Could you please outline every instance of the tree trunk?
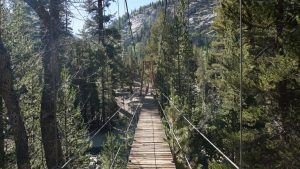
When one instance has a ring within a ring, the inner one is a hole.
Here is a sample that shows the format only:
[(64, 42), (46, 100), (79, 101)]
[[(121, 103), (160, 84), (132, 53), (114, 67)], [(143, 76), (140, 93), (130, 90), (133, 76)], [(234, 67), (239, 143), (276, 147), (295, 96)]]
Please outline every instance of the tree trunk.
[(44, 50), (42, 55), (43, 59), (44, 77), (44, 84), (42, 94), (41, 106), (40, 119), (42, 138), (42, 143), (44, 148), (45, 154), (46, 164), (49, 169), (58, 168), (64, 164), (64, 159), (61, 144), (61, 139), (58, 132), (56, 112), (57, 110), (57, 95), (60, 77), (59, 58), (59, 48), (58, 44), (60, 32), (60, 18), (61, 0), (49, 0), (49, 10), (45, 8), (44, 4), (40, 1), (36, 0), (24, 0), (37, 14), (39, 18), (43, 24), (44, 31), (44, 35), (42, 41), (44, 46)]
[(30, 163), (28, 149), (28, 141), (26, 132), (22, 116), (21, 115), (20, 109), (19, 102), (16, 92), (14, 89), (13, 82), (13, 76), (11, 68), (10, 58), (1, 38), (0, 39), (0, 75), (1, 73), (0, 80), (0, 94), (3, 98), (8, 112), (8, 116), (10, 120), (10, 123), (12, 127), (16, 149), (17, 165), (19, 169), (30, 169)]
[(3, 104), (2, 97), (0, 94), (0, 168), (4, 168), (5, 166), (5, 152), (4, 148), (5, 150), (4, 141), (4, 109)]
[(52, 20), (52, 26), (47, 29), (43, 42), (45, 46), (45, 50), (43, 56), (44, 78), (44, 84), (42, 93), (41, 108), (40, 119), (42, 138), (42, 142), (44, 147), (46, 162), (48, 169), (57, 168), (63, 165), (64, 161), (62, 149), (61, 144), (61, 140), (58, 132), (56, 112), (57, 110), (57, 93), (59, 84), (60, 72), (58, 58), (59, 54), (58, 49), (58, 21)]
[(282, 125), (282, 131), (281, 136), (284, 141), (288, 141), (287, 137), (290, 132), (290, 127), (292, 127), (291, 124), (288, 123), (288, 119), (291, 117), (289, 107), (290, 109), (290, 102), (292, 98), (291, 94), (287, 89), (288, 84), (288, 80), (282, 80), (284, 81), (280, 81), (277, 85), (278, 96), (277, 100), (278, 104), (278, 108), (280, 113), (279, 118), (280, 116), (280, 121)]

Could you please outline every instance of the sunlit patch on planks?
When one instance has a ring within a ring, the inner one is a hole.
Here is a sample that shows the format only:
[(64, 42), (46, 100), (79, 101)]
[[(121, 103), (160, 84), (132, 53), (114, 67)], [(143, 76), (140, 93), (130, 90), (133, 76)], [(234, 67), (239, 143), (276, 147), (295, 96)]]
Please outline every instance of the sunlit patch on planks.
[(168, 143), (165, 141), (166, 137), (162, 122), (156, 105), (154, 99), (150, 96), (145, 96), (143, 108), (140, 114), (138, 124), (136, 129), (134, 141), (132, 146), (127, 167), (129, 169), (140, 169), (152, 168), (171, 169), (176, 169), (173, 159)]

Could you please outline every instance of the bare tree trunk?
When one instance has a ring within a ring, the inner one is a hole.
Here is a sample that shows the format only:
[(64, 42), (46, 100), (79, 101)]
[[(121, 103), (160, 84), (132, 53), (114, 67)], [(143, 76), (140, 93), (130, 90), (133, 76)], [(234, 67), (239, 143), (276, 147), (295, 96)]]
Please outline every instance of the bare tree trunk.
[[(42, 40), (45, 45), (45, 51), (43, 56), (44, 78), (44, 83), (42, 95), (41, 106), (40, 120), (42, 137), (42, 142), (44, 147), (47, 166), (49, 169), (56, 168), (64, 164), (63, 154), (61, 146), (61, 140), (58, 134), (57, 119), (56, 115), (57, 107), (57, 93), (59, 81), (60, 69), (59, 70), (58, 56), (59, 54), (57, 50), (58, 37), (56, 34), (55, 29), (48, 29), (45, 38)], [(55, 26), (54, 22), (52, 25)]]
[(51, 169), (58, 168), (64, 164), (64, 159), (61, 144), (61, 138), (59, 137), (57, 123), (56, 110), (57, 112), (57, 95), (60, 77), (59, 59), (58, 44), (60, 31), (60, 27), (59, 23), (60, 19), (59, 15), (60, 9), (61, 0), (49, 0), (49, 10), (47, 10), (43, 4), (39, 1), (35, 0), (24, 0), (38, 15), (40, 19), (43, 24), (44, 30), (44, 37), (42, 40), (45, 49), (42, 56), (43, 57), (44, 79), (44, 84), (42, 94), (40, 120), (42, 137), (42, 141), (45, 153), (46, 163), (48, 168)]
[(8, 114), (12, 128), (16, 149), (17, 165), (19, 169), (30, 169), (30, 162), (28, 150), (28, 141), (26, 132), (22, 116), (21, 116), (19, 103), (18, 98), (13, 86), (13, 76), (11, 68), (10, 57), (5, 47), (1, 38), (0, 39), (0, 75), (1, 73), (0, 80), (0, 96), (1, 94), (4, 100), (4, 101), (7, 108)]
[(4, 168), (5, 166), (5, 152), (4, 148), (5, 150), (4, 141), (4, 109), (3, 104), (2, 97), (0, 94), (0, 168)]

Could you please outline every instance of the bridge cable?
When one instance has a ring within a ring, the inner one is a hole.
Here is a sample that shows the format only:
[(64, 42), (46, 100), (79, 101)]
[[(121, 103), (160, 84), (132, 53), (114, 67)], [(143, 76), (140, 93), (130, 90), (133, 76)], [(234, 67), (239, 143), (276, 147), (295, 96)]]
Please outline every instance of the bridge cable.
[[(140, 103), (136, 108), (134, 113), (133, 117), (132, 117), (128, 127), (127, 127), (125, 135), (127, 136), (127, 134), (130, 128), (134, 118), (137, 112), (139, 107), (141, 107)], [(121, 146), (119, 146), (119, 147), (116, 154), (115, 155), (113, 159), (112, 163), (110, 167), (110, 169), (113, 169), (114, 164), (119, 152), (120, 152)], [(128, 139), (126, 139), (126, 144), (124, 145), (127, 145), (128, 141)]]
[(240, 94), (239, 92), (240, 98), (240, 105), (239, 103), (240, 111), (240, 118), (239, 116), (240, 124), (240, 168), (242, 168), (242, 135), (243, 135), (242, 131), (243, 107), (242, 108), (243, 100), (243, 95), (242, 97), (243, 91), (242, 89), (243, 85), (243, 41), (242, 22), (242, 0), (239, 0), (239, 11), (240, 19), (239, 17), (240, 35)]
[(118, 30), (121, 31), (121, 27), (120, 14), (120, 5), (119, 0), (117, 0), (118, 12), (117, 11), (118, 15)]
[[(184, 115), (182, 115), (183, 117), (192, 127), (194, 129), (209, 143), (229, 162), (237, 169), (241, 169), (228, 157), (215, 145), (201, 132), (200, 132), (198, 128), (193, 125)], [(168, 100), (175, 109), (176, 110), (180, 113), (181, 113), (181, 112), (171, 100), (163, 93), (162, 93), (164, 97)]]
[[(181, 146), (179, 142), (179, 140), (176, 136), (174, 132), (174, 128), (171, 126), (174, 126), (170, 124), (170, 121), (169, 121), (167, 116), (161, 105), (160, 101), (158, 101), (158, 102), (163, 113), (168, 125), (170, 129), (171, 133), (175, 139), (178, 146), (181, 150), (183, 153), (183, 148)], [(184, 154), (184, 157), (190, 169), (192, 169), (192, 168), (188, 159)]]
[(165, 0), (164, 9), (164, 14), (165, 12), (164, 17), (164, 22), (165, 20), (167, 15), (168, 1), (169, 0)]
[[(121, 110), (121, 106), (105, 123), (88, 139), (90, 141), (100, 132), (113, 117)], [(76, 156), (75, 155), (68, 160), (68, 161), (63, 164), (61, 168), (63, 169), (64, 168), (72, 161), (77, 158), (74, 157)], [(130, 99), (135, 95), (138, 93), (134, 93), (128, 98)], [(81, 150), (85, 147), (83, 146), (79, 149)]]
[(134, 39), (132, 28), (132, 23), (130, 17), (128, 6), (127, 0), (125, 0), (126, 12), (127, 10), (128, 24), (129, 28), (131, 37), (132, 40), (134, 53), (135, 57), (136, 57), (136, 48), (135, 50), (136, 45)]

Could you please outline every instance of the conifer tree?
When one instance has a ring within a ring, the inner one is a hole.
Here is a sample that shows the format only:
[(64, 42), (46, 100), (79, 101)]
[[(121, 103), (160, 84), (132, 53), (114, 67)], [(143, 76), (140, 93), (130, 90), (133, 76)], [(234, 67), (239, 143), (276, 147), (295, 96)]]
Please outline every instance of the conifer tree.
[[(299, 66), (299, 58), (295, 57), (299, 51), (289, 45), (295, 46), (299, 32), (296, 28), (298, 24), (296, 11), (299, 11), (299, 3), (292, 1), (275, 1), (265, 2), (243, 1), (243, 11), (242, 16), (244, 36), (243, 36), (245, 56), (243, 77), (244, 81), (243, 89), (244, 93), (243, 111), (244, 117), (243, 121), (244, 139), (243, 137), (244, 148), (243, 152), (245, 161), (245, 167), (250, 167), (262, 168), (266, 166), (285, 168), (288, 166), (293, 167), (293, 164), (287, 164), (286, 161), (292, 160), (292, 156), (298, 156), (294, 149), (286, 145), (292, 145), (291, 140), (296, 139), (296, 137), (285, 139), (284, 133), (294, 132), (289, 126), (295, 117), (290, 119), (285, 115), (289, 114), (291, 118), (298, 109), (294, 104), (298, 95), (289, 93), (298, 89), (299, 84), (296, 79), (295, 73)], [(218, 117), (226, 127), (222, 131), (226, 139), (224, 143), (231, 155), (232, 159), (236, 160), (238, 147), (233, 145), (240, 139), (236, 137), (237, 131), (237, 127), (239, 80), (239, 63), (237, 49), (239, 48), (237, 39), (238, 35), (238, 3), (235, 1), (221, 1), (217, 9), (218, 16), (215, 18), (214, 29), (217, 33), (217, 37), (214, 43), (214, 53), (211, 62), (212, 69), (214, 69), (213, 80), (222, 101), (222, 109), (223, 115)], [(266, 161), (270, 160), (278, 162), (270, 164)], [(274, 155), (267, 155), (271, 150)]]
[(0, 85), (0, 95), (4, 98), (6, 109), (7, 107), (8, 114), (12, 127), (16, 149), (17, 164), (19, 169), (27, 169), (31, 168), (30, 166), (30, 162), (28, 148), (28, 142), (27, 135), (23, 119), (21, 113), (19, 102), (16, 91), (14, 88), (13, 80), (13, 73), (11, 68), (10, 55), (5, 47), (1, 36), (0, 38), (0, 70), (1, 74)]
[(67, 160), (69, 160), (75, 157), (76, 159), (71, 161), (68, 165), (71, 168), (80, 168), (84, 166), (88, 166), (88, 158), (83, 155), (87, 149), (89, 142), (87, 141), (87, 137), (89, 132), (88, 125), (84, 125), (83, 118), (80, 113), (80, 107), (75, 105), (76, 94), (78, 91), (77, 87), (76, 87), (70, 83), (71, 77), (66, 67), (63, 67), (61, 74), (61, 79), (62, 83), (59, 90), (58, 101), (58, 123), (60, 130), (62, 138), (62, 145), (64, 154)]
[(24, 2), (20, 1), (17, 1), (10, 4), (11, 13), (7, 13), (4, 25), (7, 29), (4, 31), (3, 38), (11, 55), (12, 64), (14, 68), (15, 74), (14, 78), (17, 79), (15, 86), (18, 90), (19, 97), (20, 101), (21, 112), (24, 118), (26, 128), (28, 132), (30, 156), (32, 160), (32, 167), (40, 166), (43, 161), (41, 157), (43, 157), (40, 144), (40, 126), (38, 123), (38, 113), (40, 109), (41, 83), (41, 75), (40, 73), (42, 69), (40, 56), (36, 50), (35, 50), (39, 43), (33, 36), (36, 28), (32, 23), (35, 23), (34, 16), (30, 12), (30, 8), (26, 6)]

